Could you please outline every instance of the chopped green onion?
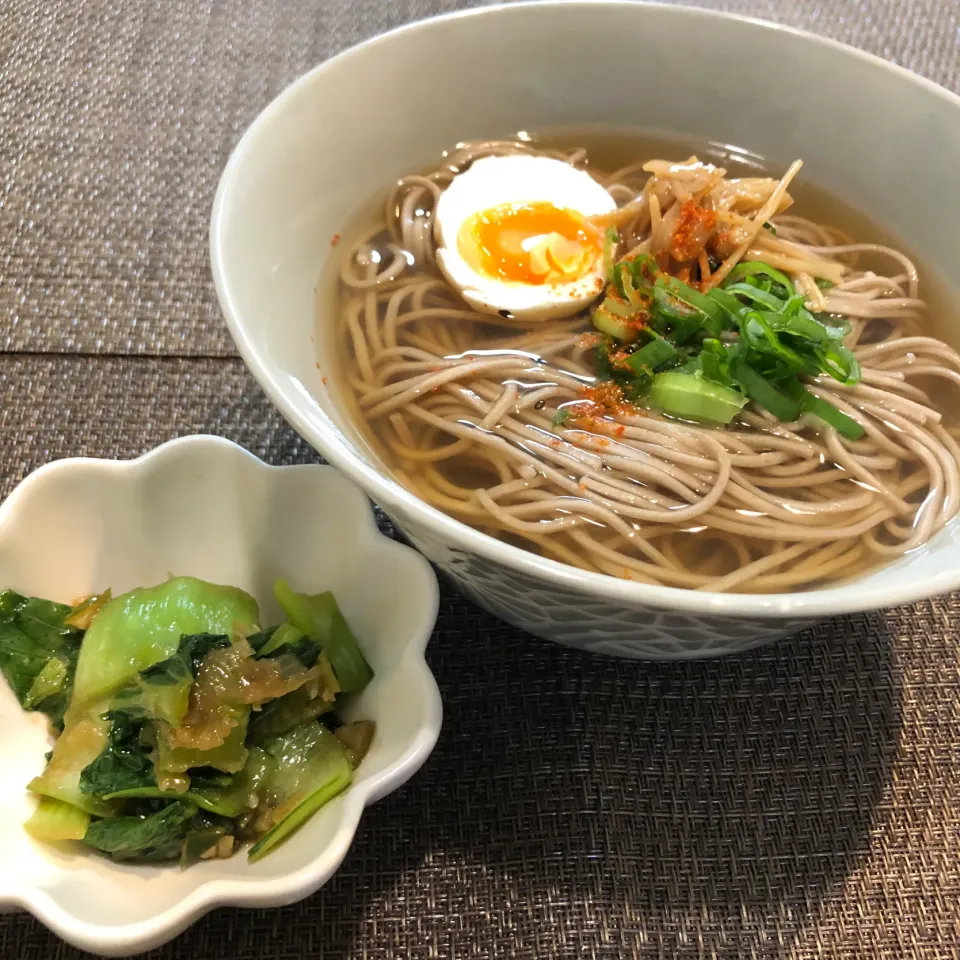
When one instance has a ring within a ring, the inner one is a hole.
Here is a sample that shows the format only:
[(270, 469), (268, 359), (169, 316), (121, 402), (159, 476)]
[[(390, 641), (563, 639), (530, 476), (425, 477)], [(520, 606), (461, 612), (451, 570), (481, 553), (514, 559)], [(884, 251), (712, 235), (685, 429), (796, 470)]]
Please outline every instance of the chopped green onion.
[(793, 379), (784, 384), (784, 389), (794, 399), (798, 401), (803, 411), (811, 413), (832, 427), (844, 438), (852, 441), (860, 439), (864, 434), (864, 428), (856, 421), (838, 409), (831, 403), (813, 394), (797, 380)]
[(681, 344), (691, 339), (701, 328), (702, 312), (689, 306), (675, 296), (665, 286), (659, 285), (654, 288), (654, 309), (651, 315), (651, 324), (659, 333), (668, 335), (675, 344)]
[(852, 331), (852, 323), (842, 318), (832, 318), (833, 322), (828, 323), (822, 320), (818, 321), (824, 324), (831, 338), (837, 340), (842, 340)]
[(800, 404), (795, 400), (779, 392), (770, 382), (741, 359), (737, 359), (732, 366), (732, 373), (736, 380), (741, 384), (751, 400), (767, 410), (781, 422), (794, 422), (800, 414)]
[(770, 221), (766, 221), (762, 225), (764, 229), (768, 230), (773, 236), (777, 236), (777, 231), (774, 225)]
[(592, 319), (594, 327), (603, 333), (620, 340), (631, 340), (634, 332), (630, 325), (625, 322), (623, 318), (618, 317), (609, 312), (603, 304), (594, 311)]
[(606, 230), (605, 234), (602, 258), (604, 275), (607, 284), (610, 284), (613, 280), (614, 256), (619, 240), (618, 234), (615, 227), (611, 226)]
[(708, 339), (703, 342), (703, 349), (699, 356), (701, 370), (705, 379), (727, 386), (733, 386), (733, 379), (730, 373), (730, 354), (726, 347), (716, 339)]
[(636, 287), (633, 275), (629, 268), (621, 272), (621, 283), (624, 295), (626, 299), (633, 309), (635, 311), (643, 306), (643, 298), (640, 290)]
[[(782, 421), (794, 421), (803, 409), (813, 413), (848, 439), (862, 434), (862, 427), (834, 407), (808, 393), (796, 377), (827, 375), (845, 384), (857, 383), (862, 375), (856, 357), (842, 342), (852, 328), (848, 322), (813, 313), (786, 274), (762, 261), (745, 261), (733, 268), (723, 285), (705, 293), (661, 271), (653, 259), (645, 254), (613, 266), (611, 289), (594, 314), (594, 326), (614, 340), (632, 342), (637, 348), (627, 362), (637, 377), (631, 382), (623, 369), (613, 369), (608, 353), (617, 347), (612, 339), (600, 350), (597, 371), (599, 380), (615, 380), (633, 401), (649, 394), (650, 405), (678, 416), (728, 423), (745, 402), (744, 395)], [(729, 406), (704, 410), (703, 389), (709, 391), (716, 386)], [(725, 342), (727, 330), (740, 334)]]
[(626, 362), (639, 374), (652, 374), (655, 368), (662, 363), (676, 356), (677, 350), (670, 342), (658, 335), (656, 338), (632, 354)]
[(656, 286), (666, 288), (676, 299), (690, 307), (699, 311), (703, 316), (702, 326), (714, 335), (719, 334), (726, 325), (726, 317), (724, 309), (713, 299), (675, 278), (663, 274), (656, 282)]
[(616, 317), (625, 318), (633, 317), (637, 312), (634, 306), (617, 296), (610, 294), (601, 303), (600, 308)]
[(624, 284), (624, 276), (632, 279), (630, 263), (623, 261), (614, 264), (612, 272), (613, 278), (613, 285), (616, 291), (620, 296), (625, 298), (626, 294)]
[(699, 312), (679, 299), (662, 284), (658, 284), (654, 289), (654, 303), (658, 314), (665, 320), (672, 323), (684, 324), (697, 317)]
[(767, 324), (771, 331), (786, 333), (808, 340), (821, 343), (836, 339), (827, 326), (816, 320), (807, 310), (791, 315), (767, 311), (754, 312)]
[(821, 370), (845, 385), (853, 385), (861, 380), (861, 370), (859, 362), (853, 353), (848, 348), (837, 342), (817, 348), (813, 351)]
[(552, 419), (552, 427), (560, 427), (571, 417), (573, 412), (570, 408), (559, 408)]
[(650, 404), (665, 413), (686, 419), (705, 420), (727, 425), (745, 405), (746, 399), (739, 392), (701, 378), (677, 372), (666, 372), (654, 377), (648, 397)]
[(727, 315), (728, 320), (728, 324), (735, 324), (744, 308), (744, 306), (737, 298), (727, 291), (719, 287), (713, 287), (706, 296), (718, 304), (724, 311)]
[(810, 400), (803, 405), (808, 411), (834, 428), (844, 438), (852, 441), (860, 439), (864, 434), (864, 428), (856, 421), (841, 411), (824, 399), (808, 394)]
[(740, 331), (742, 342), (755, 351), (772, 356), (792, 372), (798, 372), (807, 368), (804, 358), (795, 350), (783, 343), (765, 319), (767, 315), (754, 311), (748, 311), (741, 320)]
[(629, 261), (635, 285), (647, 286), (648, 287), (653, 285), (661, 274), (661, 272), (654, 258), (647, 254), (639, 254)]
[(796, 291), (793, 283), (785, 274), (762, 261), (745, 261), (736, 265), (729, 273), (724, 284), (726, 289), (743, 281), (761, 278), (766, 278), (781, 286), (786, 291), (788, 297), (792, 297)]
[(727, 293), (745, 297), (752, 302), (775, 312), (780, 312), (784, 305), (784, 301), (772, 293), (746, 283), (739, 283), (731, 285), (725, 285), (724, 289)]

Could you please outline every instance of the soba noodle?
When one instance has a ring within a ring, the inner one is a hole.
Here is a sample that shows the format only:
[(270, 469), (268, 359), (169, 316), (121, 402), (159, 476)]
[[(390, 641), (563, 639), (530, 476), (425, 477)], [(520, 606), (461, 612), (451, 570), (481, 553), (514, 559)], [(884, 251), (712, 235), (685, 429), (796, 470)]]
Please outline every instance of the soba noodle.
[[(636, 409), (598, 419), (587, 429), (554, 427), (557, 406), (577, 400), (594, 378), (594, 337), (588, 313), (569, 320), (528, 322), (476, 313), (436, 270), (432, 212), (445, 186), (475, 158), (494, 154), (547, 153), (580, 165), (587, 151), (542, 151), (521, 142), (470, 143), (447, 156), (437, 170), (401, 179), (388, 198), (385, 215), (349, 248), (340, 273), (342, 330), (350, 387), (394, 474), (424, 501), (476, 528), (574, 566), (647, 583), (716, 591), (774, 592), (807, 588), (849, 578), (921, 545), (940, 530), (960, 507), (960, 449), (937, 401), (947, 384), (960, 384), (960, 354), (918, 328), (925, 309), (915, 265), (895, 248), (853, 241), (835, 229), (789, 213), (772, 217), (777, 233), (761, 228), (768, 215), (780, 209), (793, 168), (784, 179), (725, 179), (723, 170), (695, 163), (639, 162), (604, 176), (589, 168), (619, 205), (606, 221), (618, 227), (625, 251), (655, 253), (665, 245), (683, 203), (708, 191), (731, 213), (725, 261), (714, 272), (701, 260), (701, 284), (707, 289), (741, 258), (764, 261), (789, 275), (811, 310), (847, 317), (853, 327), (845, 341), (862, 365), (862, 380), (849, 388), (825, 376), (811, 379), (807, 388), (862, 424), (864, 437), (851, 442), (808, 414), (785, 424), (751, 405), (726, 429), (711, 428)], [(862, 265), (865, 257), (885, 268), (879, 273)]]

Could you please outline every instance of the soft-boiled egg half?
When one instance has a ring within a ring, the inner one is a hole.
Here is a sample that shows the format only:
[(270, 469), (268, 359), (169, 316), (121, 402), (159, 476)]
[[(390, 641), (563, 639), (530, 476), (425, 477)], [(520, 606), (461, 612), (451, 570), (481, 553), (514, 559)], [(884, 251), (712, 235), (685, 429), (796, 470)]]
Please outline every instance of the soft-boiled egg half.
[(604, 289), (603, 256), (605, 232), (587, 219), (616, 209), (616, 202), (592, 176), (559, 159), (521, 155), (487, 157), (476, 161), (464, 173), (458, 174), (440, 196), (436, 209), (437, 260), (445, 276), (471, 306), (481, 312), (508, 315), (525, 321), (569, 316), (587, 307)]

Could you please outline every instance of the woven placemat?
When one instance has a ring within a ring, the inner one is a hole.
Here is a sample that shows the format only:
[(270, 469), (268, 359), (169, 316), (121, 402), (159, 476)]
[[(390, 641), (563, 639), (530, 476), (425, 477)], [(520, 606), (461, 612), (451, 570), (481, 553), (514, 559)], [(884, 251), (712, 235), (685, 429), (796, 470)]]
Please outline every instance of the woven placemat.
[[(207, 219), (219, 175), (231, 150), (250, 121), (289, 81), (340, 49), (409, 20), (474, 4), (451, 0), (221, 0), (5, 0), (0, 8), (0, 233), (4, 264), (0, 278), (0, 350), (213, 356), (233, 353), (208, 276)], [(960, 89), (960, 4), (955, 0), (715, 0), (703, 4), (816, 30), (899, 62), (953, 89)]]
[[(445, 702), (445, 726), (435, 754), (412, 783), (368, 811), (342, 869), (324, 889), (304, 902), (278, 911), (217, 911), (151, 958), (202, 960), (572, 958), (954, 958), (960, 936), (960, 596), (880, 615), (837, 620), (765, 650), (715, 663), (644, 665), (588, 656), (525, 637), (446, 590), (430, 656)], [(244, 126), (290, 79), (340, 48), (406, 20), (467, 4), (437, 0), (5, 0), (0, 11), (0, 497), (35, 466), (64, 455), (132, 457), (174, 436), (203, 431), (229, 436), (272, 463), (299, 462), (317, 457), (281, 420), (236, 359), (219, 319), (206, 264), (206, 221), (219, 171)], [(859, 45), (960, 90), (960, 5), (954, 0), (784, 0), (724, 0), (707, 4), (810, 28)], [(0, 960), (75, 960), (80, 956), (23, 914), (0, 917)]]

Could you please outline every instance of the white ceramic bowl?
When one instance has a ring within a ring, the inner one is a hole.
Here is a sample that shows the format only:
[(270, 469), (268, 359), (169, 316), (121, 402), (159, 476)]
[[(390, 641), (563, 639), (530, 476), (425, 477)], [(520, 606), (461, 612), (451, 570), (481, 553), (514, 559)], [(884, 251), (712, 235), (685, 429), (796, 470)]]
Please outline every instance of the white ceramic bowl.
[(223, 311), (240, 352), (268, 395), (300, 433), (371, 495), (420, 549), (481, 605), (535, 634), (584, 648), (634, 657), (689, 657), (719, 654), (755, 645), (824, 617), (907, 602), (960, 585), (960, 534), (955, 523), (924, 550), (857, 583), (819, 591), (766, 596), (724, 595), (637, 584), (579, 571), (491, 539), (434, 510), (390, 480), (345, 414), (333, 377), (332, 322), (329, 306), (316, 317), (315, 291), (332, 258), (331, 239), (361, 207), (403, 173), (427, 165), (457, 141), (533, 129), (588, 124), (647, 126), (746, 147), (784, 166), (801, 155), (808, 178), (871, 214), (960, 287), (960, 177), (960, 98), (897, 67), (844, 46), (780, 27), (694, 9), (615, 2), (516, 4), (446, 17), (398, 30), (334, 58), (293, 84), (264, 111), (244, 136), (225, 168), (213, 211), (211, 242), (213, 271)]
[(241, 852), (229, 860), (203, 862), (192, 867), (117, 865), (92, 853), (59, 851), (35, 842), (21, 829), (34, 804), (24, 785), (42, 770), (49, 740), (44, 716), (24, 713), (0, 678), (0, 851), (0, 908), (29, 910), (62, 938), (95, 954), (121, 956), (146, 950), (169, 939), (208, 910), (221, 905), (276, 906), (305, 897), (331, 877), (348, 850), (364, 807), (399, 787), (420, 767), (434, 746), (440, 729), (441, 705), (436, 684), (423, 657), (436, 618), (438, 595), (436, 576), (420, 555), (378, 533), (366, 497), (330, 466), (269, 467), (227, 440), (201, 436), (171, 442), (136, 461), (63, 460), (42, 468), (26, 479), (0, 508), (0, 587), (64, 601), (110, 586), (115, 593), (164, 580), (172, 572), (242, 587), (259, 599), (265, 623), (280, 613), (271, 602), (273, 580), (281, 574), (302, 590), (332, 589), (360, 639), (377, 676), (350, 705), (346, 714), (376, 720), (378, 733), (349, 790), (318, 812), (291, 841), (252, 865)]

